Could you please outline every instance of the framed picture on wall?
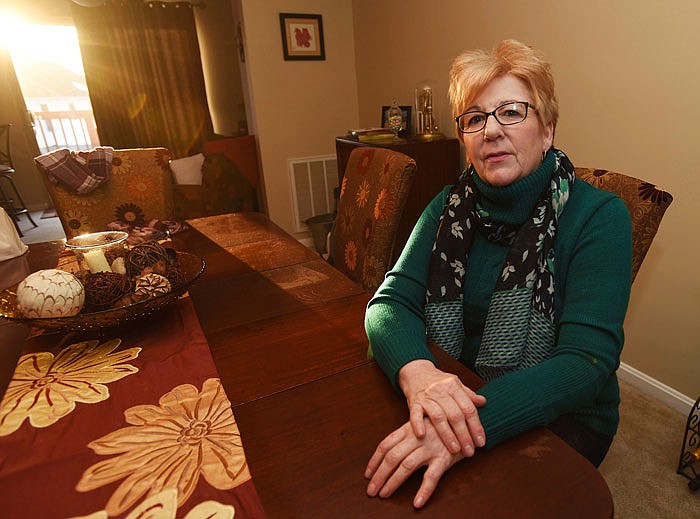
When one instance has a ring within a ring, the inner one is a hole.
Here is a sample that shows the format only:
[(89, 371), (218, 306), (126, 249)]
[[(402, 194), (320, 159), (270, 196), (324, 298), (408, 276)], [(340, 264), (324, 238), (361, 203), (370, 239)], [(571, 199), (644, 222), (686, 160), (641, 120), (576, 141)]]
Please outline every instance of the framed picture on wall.
[[(402, 113), (402, 129), (399, 133), (399, 136), (404, 137), (411, 135), (412, 128), (411, 127), (412, 106), (409, 105), (405, 106), (399, 106)], [(390, 106), (382, 106), (381, 125), (382, 128), (387, 128), (388, 114)]]
[(283, 50), (284, 60), (325, 60), (325, 52), (322, 21), (322, 15), (305, 14), (279, 13)]

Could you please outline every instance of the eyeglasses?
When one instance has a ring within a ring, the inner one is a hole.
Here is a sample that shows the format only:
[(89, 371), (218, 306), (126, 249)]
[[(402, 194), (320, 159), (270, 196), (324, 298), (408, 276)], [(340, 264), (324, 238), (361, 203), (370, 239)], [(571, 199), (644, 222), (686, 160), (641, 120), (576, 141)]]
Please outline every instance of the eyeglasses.
[(459, 131), (463, 133), (474, 133), (482, 130), (486, 125), (489, 116), (493, 115), (497, 122), (504, 126), (513, 125), (523, 122), (527, 117), (529, 109), (535, 110), (528, 102), (512, 101), (499, 106), (491, 112), (477, 111), (469, 111), (455, 118)]

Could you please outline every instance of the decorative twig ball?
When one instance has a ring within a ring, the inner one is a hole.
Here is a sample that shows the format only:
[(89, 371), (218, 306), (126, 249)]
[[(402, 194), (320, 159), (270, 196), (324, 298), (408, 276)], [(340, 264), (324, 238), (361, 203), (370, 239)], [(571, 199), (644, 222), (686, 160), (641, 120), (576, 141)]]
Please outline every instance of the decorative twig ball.
[(166, 265), (168, 261), (168, 255), (165, 248), (155, 241), (151, 241), (136, 245), (130, 250), (126, 258), (126, 267), (128, 275), (132, 277), (141, 276), (148, 273), (164, 274), (166, 270)]
[(150, 273), (140, 277), (136, 280), (134, 294), (140, 299), (146, 299), (169, 293), (171, 290), (171, 285), (168, 279), (161, 275), (154, 273)]
[(56, 269), (45, 269), (31, 274), (19, 283), (17, 290), (17, 307), (24, 317), (31, 318), (52, 318), (77, 315), (81, 310), (85, 301), (85, 290), (79, 279), (70, 273)]
[(177, 287), (185, 283), (185, 276), (181, 269), (178, 265), (173, 265), (168, 268), (166, 272), (165, 276), (170, 282), (172, 288)]
[(97, 273), (91, 273), (84, 277), (83, 282), (86, 294), (86, 304), (93, 307), (100, 308), (109, 307), (119, 300), (131, 290), (131, 281), (125, 275), (115, 272), (101, 272)]

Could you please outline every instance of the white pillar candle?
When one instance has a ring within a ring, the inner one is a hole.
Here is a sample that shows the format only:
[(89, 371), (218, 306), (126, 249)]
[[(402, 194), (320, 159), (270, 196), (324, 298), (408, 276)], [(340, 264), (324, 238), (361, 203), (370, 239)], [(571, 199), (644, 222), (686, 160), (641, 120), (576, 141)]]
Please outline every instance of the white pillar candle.
[(97, 249), (95, 250), (87, 251), (83, 253), (84, 258), (88, 266), (91, 273), (104, 272), (111, 272), (111, 269), (107, 260), (102, 250)]

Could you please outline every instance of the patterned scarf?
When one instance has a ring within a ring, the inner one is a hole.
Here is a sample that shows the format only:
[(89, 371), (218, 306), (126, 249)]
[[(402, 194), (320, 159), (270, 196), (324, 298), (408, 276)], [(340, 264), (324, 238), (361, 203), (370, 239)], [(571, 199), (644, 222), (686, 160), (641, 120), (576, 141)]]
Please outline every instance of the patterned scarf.
[(464, 172), (451, 190), (446, 206), (441, 217), (430, 261), (430, 270), (425, 310), (428, 337), (455, 358), (460, 358), (464, 336), (463, 311), (463, 290), (469, 254), (477, 229), (490, 241), (509, 246), (503, 267), (491, 298), (475, 369), (485, 380), (491, 380), (506, 373), (536, 365), (551, 356), (555, 345), (554, 288), (554, 243), (559, 217), (568, 199), (575, 177), (574, 167), (563, 152), (553, 148), (555, 166), (548, 189), (537, 203), (530, 218), (519, 226), (495, 222), (481, 206), (471, 168)]

